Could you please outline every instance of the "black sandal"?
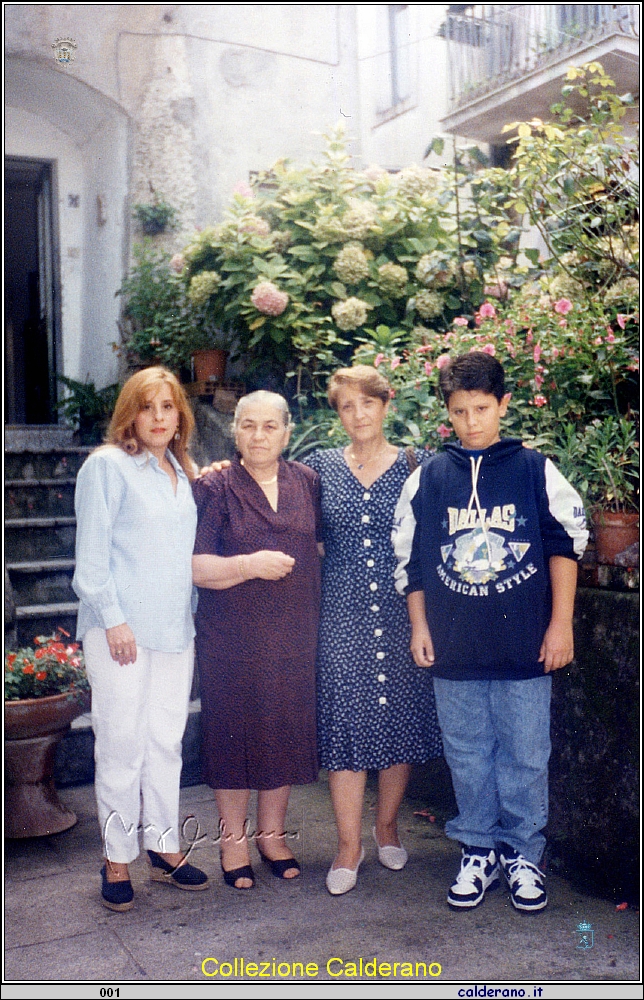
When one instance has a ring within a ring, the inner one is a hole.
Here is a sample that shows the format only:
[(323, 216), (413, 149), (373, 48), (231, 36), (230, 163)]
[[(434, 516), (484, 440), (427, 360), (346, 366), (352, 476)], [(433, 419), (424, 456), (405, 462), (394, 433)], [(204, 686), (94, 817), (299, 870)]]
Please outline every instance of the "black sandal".
[(286, 879), (285, 875), (286, 871), (293, 870), (297, 870), (298, 876), (301, 872), (301, 866), (295, 858), (281, 859), (271, 860), (260, 851), (260, 855), (262, 862), (269, 866), (273, 875), (277, 878), (289, 881), (297, 876)]
[(177, 866), (173, 866), (158, 853), (151, 850), (147, 850), (150, 862), (151, 880), (171, 885), (184, 890), (203, 890), (209, 888), (209, 883), (207, 875), (199, 869), (186, 862)]
[[(221, 863), (222, 871), (225, 883), (229, 886), (242, 891), (253, 888), (255, 884), (255, 876), (252, 868), (250, 864), (245, 865), (230, 871), (226, 871)], [(249, 887), (241, 886), (236, 886), (236, 882), (242, 878), (250, 880), (253, 884)]]

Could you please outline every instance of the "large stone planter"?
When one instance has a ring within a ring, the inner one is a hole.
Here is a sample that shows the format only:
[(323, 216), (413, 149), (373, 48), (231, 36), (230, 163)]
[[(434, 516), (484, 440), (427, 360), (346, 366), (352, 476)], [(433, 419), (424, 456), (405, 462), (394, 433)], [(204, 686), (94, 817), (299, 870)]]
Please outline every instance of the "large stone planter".
[(9, 838), (23, 838), (48, 835), (61, 832), (73, 826), (77, 820), (76, 815), (59, 801), (53, 777), (56, 747), (69, 729), (72, 720), (88, 709), (89, 695), (80, 699), (75, 695), (66, 693), (42, 698), (5, 702), (5, 836)]

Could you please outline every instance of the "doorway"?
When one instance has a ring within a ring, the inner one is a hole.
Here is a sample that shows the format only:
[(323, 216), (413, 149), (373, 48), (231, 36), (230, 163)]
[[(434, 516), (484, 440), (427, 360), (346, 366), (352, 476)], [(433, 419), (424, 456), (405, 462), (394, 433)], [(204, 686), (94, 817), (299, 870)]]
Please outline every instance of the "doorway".
[(57, 343), (58, 325), (56, 321), (57, 301), (57, 258), (55, 254), (52, 205), (53, 163), (49, 161), (11, 158), (5, 160), (5, 422), (11, 424), (57, 424)]

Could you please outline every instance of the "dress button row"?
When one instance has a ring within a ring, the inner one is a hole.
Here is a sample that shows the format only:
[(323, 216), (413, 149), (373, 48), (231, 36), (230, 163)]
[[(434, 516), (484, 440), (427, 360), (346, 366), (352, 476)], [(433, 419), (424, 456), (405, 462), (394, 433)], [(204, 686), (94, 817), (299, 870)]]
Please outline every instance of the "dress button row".
[(373, 559), (369, 559), (366, 564), (368, 568), (373, 568), (375, 564), (375, 562)]
[(371, 591), (373, 592), (377, 591), (378, 587), (378, 584), (374, 582), (372, 582), (369, 586)]
[(375, 604), (373, 604), (370, 606), (370, 610), (375, 613), (376, 612), (377, 612), (380, 610), (379, 605)]
[(363, 524), (367, 524), (370, 523), (370, 516), (366, 514), (364, 516), (363, 514), (361, 520)]
[(365, 492), (363, 495), (363, 500), (367, 501), (370, 500), (371, 496), (370, 492)]
[(383, 660), (385, 657), (385, 653), (381, 651), (379, 651), (378, 653), (377, 651), (376, 658), (379, 660)]
[(384, 683), (386, 680), (386, 675), (383, 673), (379, 673), (377, 679), (380, 683)]
[(366, 537), (363, 541), (363, 546), (367, 548), (371, 547), (372, 543), (370, 539)]
[(380, 628), (376, 628), (374, 631), (374, 636), (378, 637), (382, 636), (383, 632), (384, 631)]
[(383, 696), (382, 695), (379, 699), (379, 704), (382, 705), (386, 705), (387, 703), (387, 698)]

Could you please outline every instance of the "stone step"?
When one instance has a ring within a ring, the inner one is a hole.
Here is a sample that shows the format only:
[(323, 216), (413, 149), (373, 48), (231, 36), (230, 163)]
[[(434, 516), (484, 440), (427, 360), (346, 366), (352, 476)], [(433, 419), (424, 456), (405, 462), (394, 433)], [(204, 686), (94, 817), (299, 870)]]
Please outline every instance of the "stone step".
[(24, 606), (68, 602), (74, 602), (76, 598), (71, 583), (75, 565), (74, 558), (7, 563), (7, 567), (16, 604)]
[(75, 476), (92, 449), (84, 446), (72, 447), (65, 448), (43, 449), (23, 449), (17, 452), (5, 451), (5, 479), (21, 480), (26, 479), (50, 479), (67, 478)]
[(51, 635), (59, 628), (64, 629), (73, 640), (75, 636), (78, 601), (16, 607), (15, 615), (15, 623), (17, 634), (17, 641), (19, 646), (29, 646), (33, 645), (34, 638), (39, 635)]
[(56, 516), (52, 517), (13, 518), (5, 521), (5, 557), (10, 563), (65, 558), (73, 558), (75, 551), (75, 516)]
[(17, 479), (5, 480), (5, 514), (11, 519), (48, 516), (72, 516), (74, 511), (75, 478), (60, 478), (58, 479)]

